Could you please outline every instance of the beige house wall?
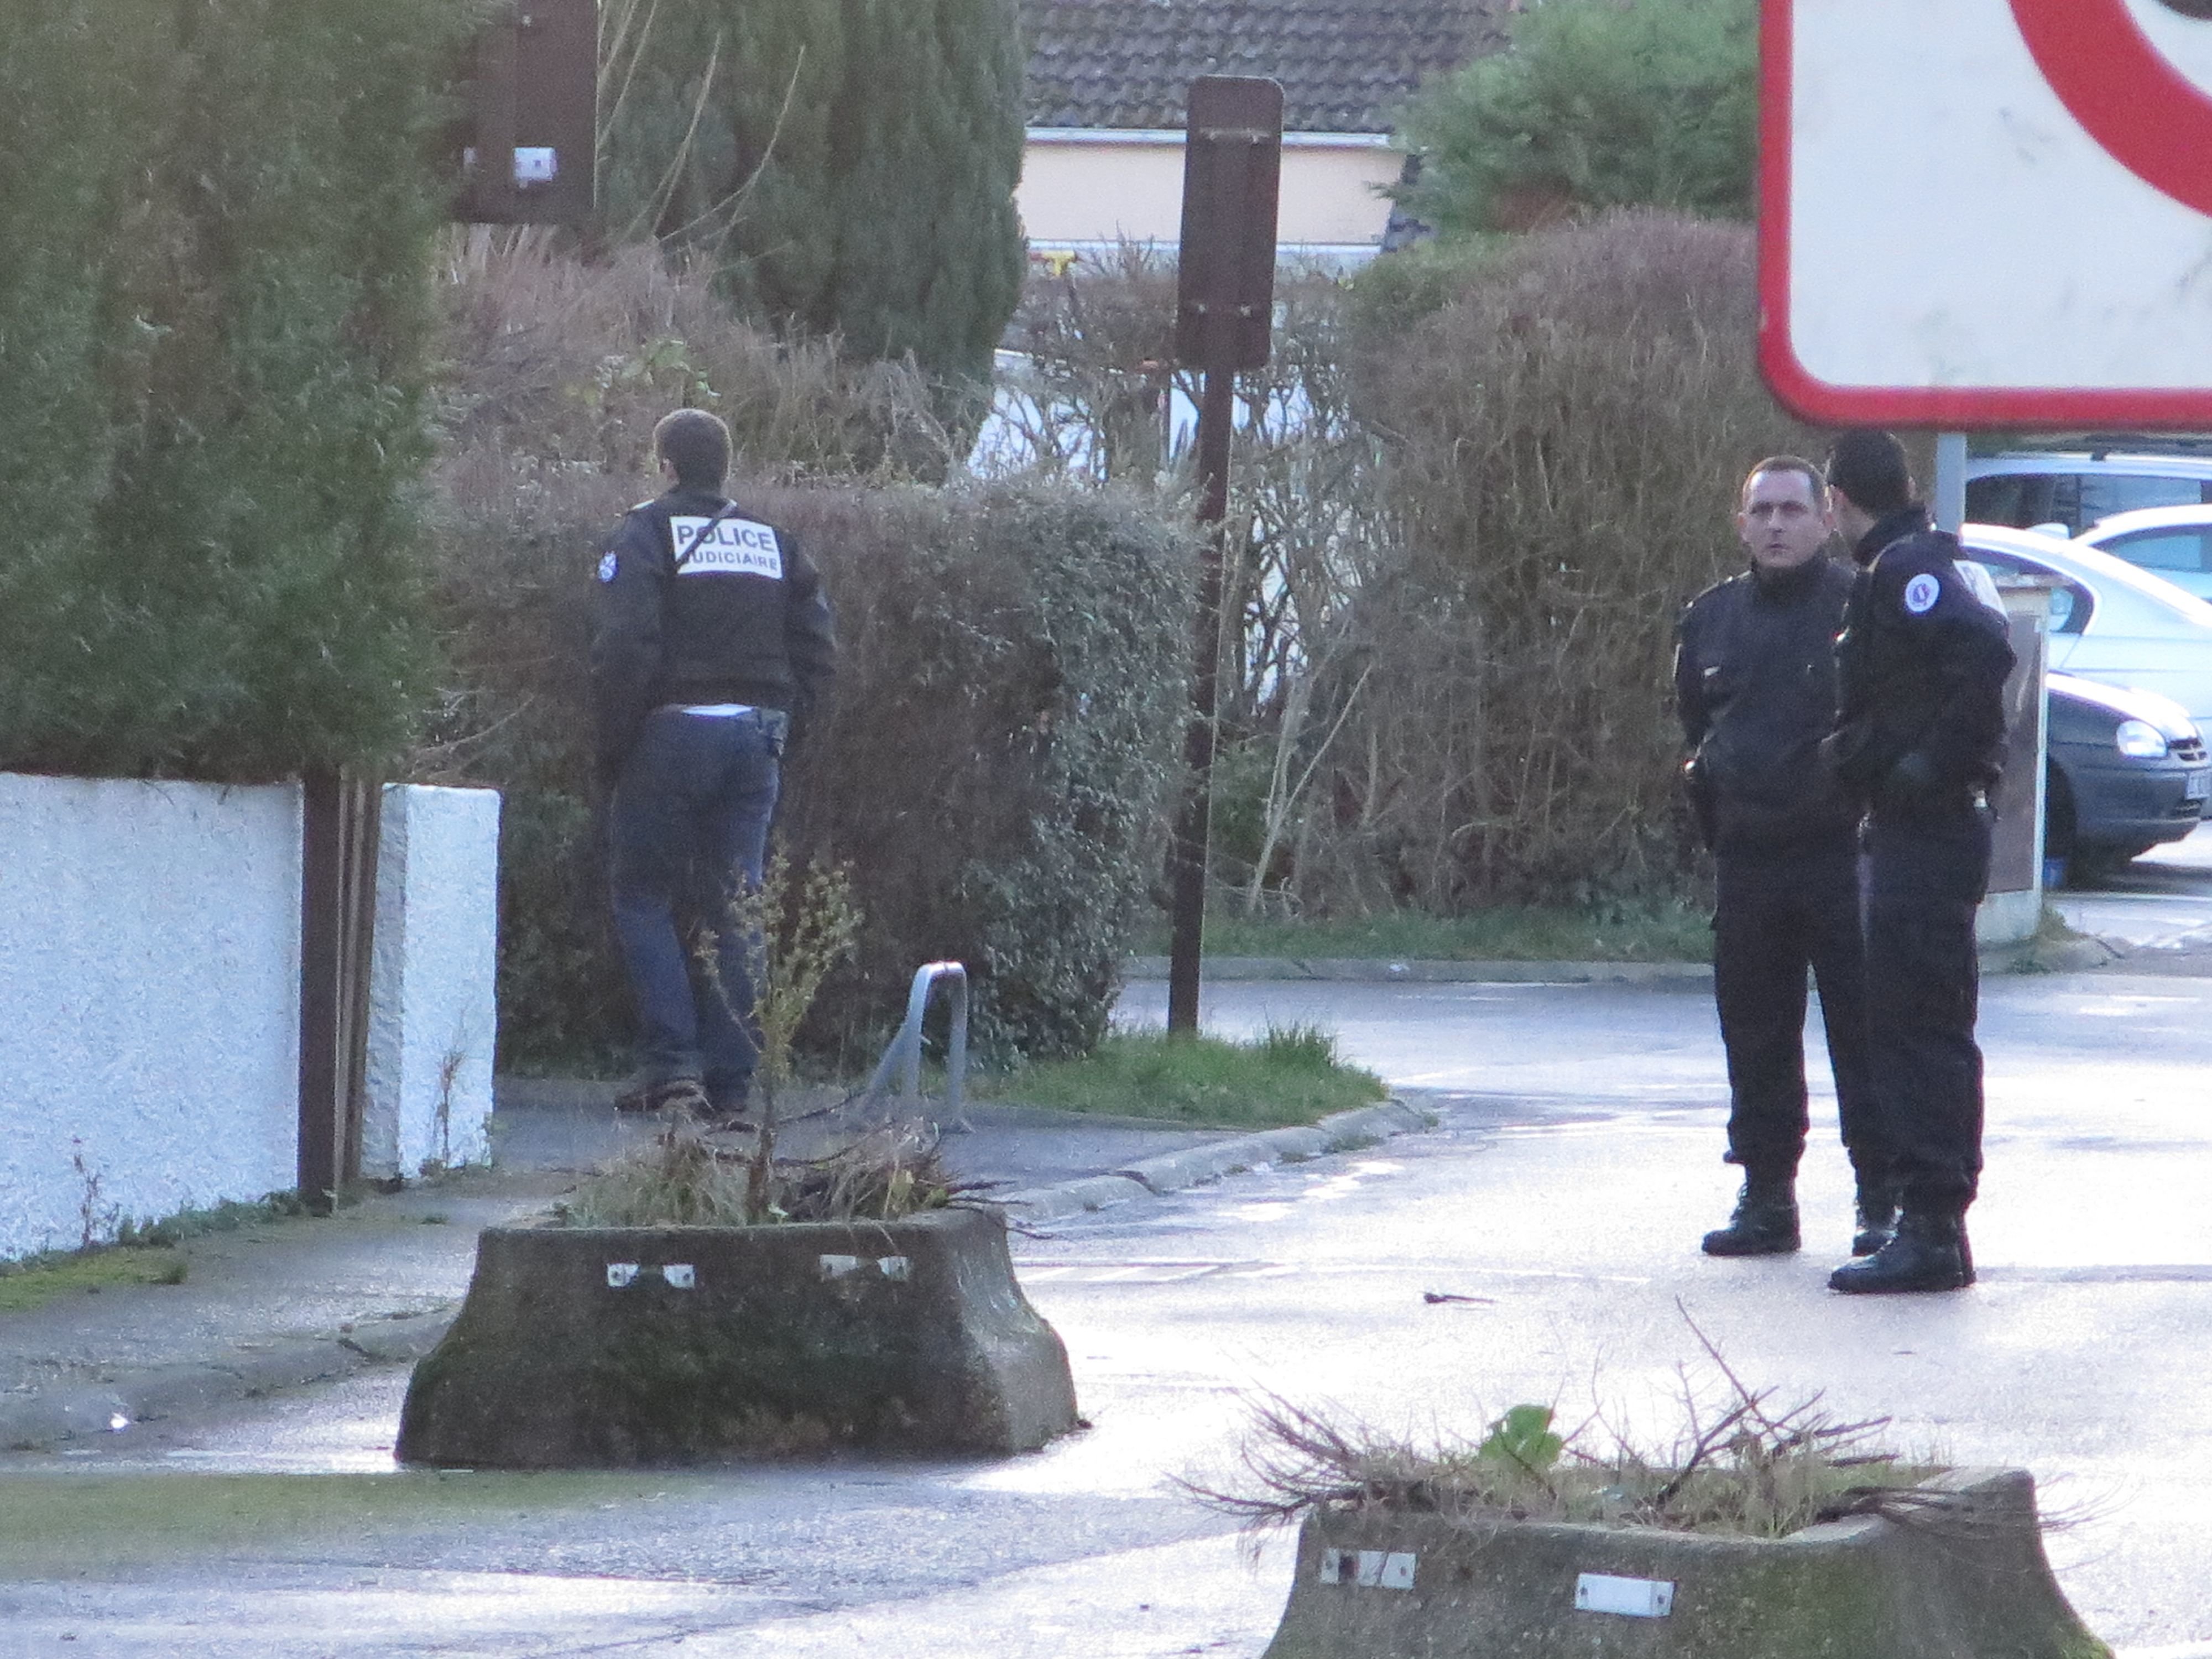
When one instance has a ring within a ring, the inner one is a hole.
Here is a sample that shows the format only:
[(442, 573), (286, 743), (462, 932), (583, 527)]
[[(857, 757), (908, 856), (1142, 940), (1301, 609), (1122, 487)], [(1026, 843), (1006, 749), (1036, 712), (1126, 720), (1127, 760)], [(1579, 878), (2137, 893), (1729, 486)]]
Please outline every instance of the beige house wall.
[[(1127, 240), (1172, 246), (1179, 241), (1183, 150), (1179, 133), (1103, 142), (1065, 139), (1031, 134), (1017, 198), (1033, 251)], [(1401, 153), (1362, 138), (1302, 134), (1287, 136), (1283, 154), (1278, 240), (1280, 246), (1379, 246), (1391, 206), (1376, 189), (1396, 183), (1403, 161)]]

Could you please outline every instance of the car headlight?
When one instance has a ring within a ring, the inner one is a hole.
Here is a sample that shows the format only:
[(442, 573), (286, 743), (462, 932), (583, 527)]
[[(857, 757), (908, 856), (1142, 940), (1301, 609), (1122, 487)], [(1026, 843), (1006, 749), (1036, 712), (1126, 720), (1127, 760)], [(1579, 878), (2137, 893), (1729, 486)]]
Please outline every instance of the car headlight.
[(2166, 736), (2148, 721), (2130, 718), (2121, 722), (2116, 730), (2114, 741), (2118, 750), (2123, 756), (2142, 759), (2162, 759), (2169, 753), (2169, 744)]

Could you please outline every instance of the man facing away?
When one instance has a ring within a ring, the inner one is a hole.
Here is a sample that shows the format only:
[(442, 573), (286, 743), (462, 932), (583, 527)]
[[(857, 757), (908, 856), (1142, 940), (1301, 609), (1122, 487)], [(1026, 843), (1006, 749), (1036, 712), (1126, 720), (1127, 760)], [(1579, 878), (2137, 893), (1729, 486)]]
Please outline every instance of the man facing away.
[[(614, 921), (641, 1019), (641, 1073), (617, 1103), (627, 1110), (680, 1106), (724, 1120), (743, 1109), (757, 1055), (751, 1019), (758, 933), (745, 925), (737, 901), (760, 882), (769, 828), (780, 792), (779, 764), (794, 713), (803, 715), (827, 688), (836, 651), (831, 615), (817, 569), (787, 532), (749, 517), (720, 492), (732, 456), (728, 428), (713, 414), (690, 409), (672, 412), (655, 427), (653, 451), (669, 489), (627, 513), (599, 558), (591, 665), (599, 775), (610, 792), (610, 875)], [(713, 968), (694, 959), (696, 940)]]
[(1677, 708), (1688, 747), (1691, 794), (1716, 860), (1715, 991), (1732, 1093), (1727, 1160), (1744, 1170), (1744, 1182), (1729, 1225), (1705, 1236), (1705, 1252), (1726, 1256), (1794, 1253), (1802, 1244), (1794, 1182), (1809, 1128), (1803, 1045), (1808, 966), (1817, 983), (1844, 1137), (1857, 1182), (1856, 1255), (1871, 1255), (1888, 1241), (1893, 1207), (1890, 1167), (1868, 1074), (1856, 811), (1821, 762), (1819, 745), (1835, 723), (1835, 641), (1852, 586), (1851, 574), (1824, 555), (1834, 526), (1827, 486), (1813, 463), (1787, 455), (1761, 461), (1745, 479), (1736, 524), (1750, 560), (1748, 570), (1705, 592), (1686, 608), (1680, 626), (1675, 672)]
[(2015, 659), (2003, 616), (1978, 597), (1960, 566), (1956, 537), (1936, 530), (1915, 495), (1901, 446), (1887, 432), (1848, 432), (1834, 444), (1827, 471), (1838, 524), (1859, 565), (1838, 646), (1838, 727), (1824, 746), (1847, 793), (1868, 808), (1867, 957), (1869, 1055), (1883, 1133), (1895, 1156), (1903, 1210), (1893, 1238), (1869, 1259), (1837, 1268), (1830, 1286), (1842, 1292), (1944, 1291), (1972, 1285), (1975, 1272), (1964, 1222), (1982, 1170), (1982, 1058), (1974, 1037), (1978, 999), (1974, 920), (1987, 883), (1992, 840), (1988, 794), (1997, 783), (2005, 756), (2004, 684)]

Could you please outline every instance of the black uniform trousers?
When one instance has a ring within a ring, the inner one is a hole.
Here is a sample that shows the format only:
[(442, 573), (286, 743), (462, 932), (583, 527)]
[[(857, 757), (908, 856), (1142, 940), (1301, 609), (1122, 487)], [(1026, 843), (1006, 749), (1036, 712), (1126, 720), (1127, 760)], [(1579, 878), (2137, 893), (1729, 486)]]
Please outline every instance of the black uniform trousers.
[(1809, 1129), (1803, 1043), (1808, 966), (1819, 989), (1831, 1068), (1838, 1097), (1842, 1134), (1856, 1173), (1870, 1182), (1887, 1179), (1889, 1158), (1869, 1068), (1859, 860), (1850, 837), (1801, 847), (1721, 854), (1717, 860), (1715, 986), (1731, 1091), (1728, 1159), (1759, 1179), (1787, 1179), (1796, 1173)]
[(1974, 922), (1989, 874), (1992, 831), (1987, 808), (1964, 803), (1899, 812), (1877, 805), (1870, 819), (1867, 951), (1870, 1054), (1884, 1133), (1892, 1147), (1907, 1209), (1959, 1214), (1974, 1200), (1982, 1166), (1983, 1061), (1974, 1035), (1979, 995)]

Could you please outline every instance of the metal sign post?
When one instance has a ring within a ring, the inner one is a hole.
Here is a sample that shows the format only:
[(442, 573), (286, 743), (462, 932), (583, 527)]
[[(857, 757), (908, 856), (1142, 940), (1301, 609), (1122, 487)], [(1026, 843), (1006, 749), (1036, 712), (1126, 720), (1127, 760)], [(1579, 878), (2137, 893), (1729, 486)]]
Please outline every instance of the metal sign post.
[(1169, 1030), (1187, 1035), (1197, 1030), (1224, 583), (1223, 522), (1225, 519), (1236, 370), (1264, 366), (1270, 350), (1284, 95), (1279, 82), (1261, 77), (1206, 76), (1193, 82), (1188, 98), (1176, 337), (1177, 361), (1204, 374), (1196, 446), (1200, 482), (1200, 521), (1211, 526), (1201, 556), (1194, 641), (1193, 710), (1185, 743), (1190, 783), (1171, 853), (1173, 909), (1169, 989)]
[(597, 0), (512, 0), (477, 36), (465, 76), (465, 112), (453, 137), (460, 184), (453, 216), (470, 222), (586, 224), (595, 205), (598, 46)]

